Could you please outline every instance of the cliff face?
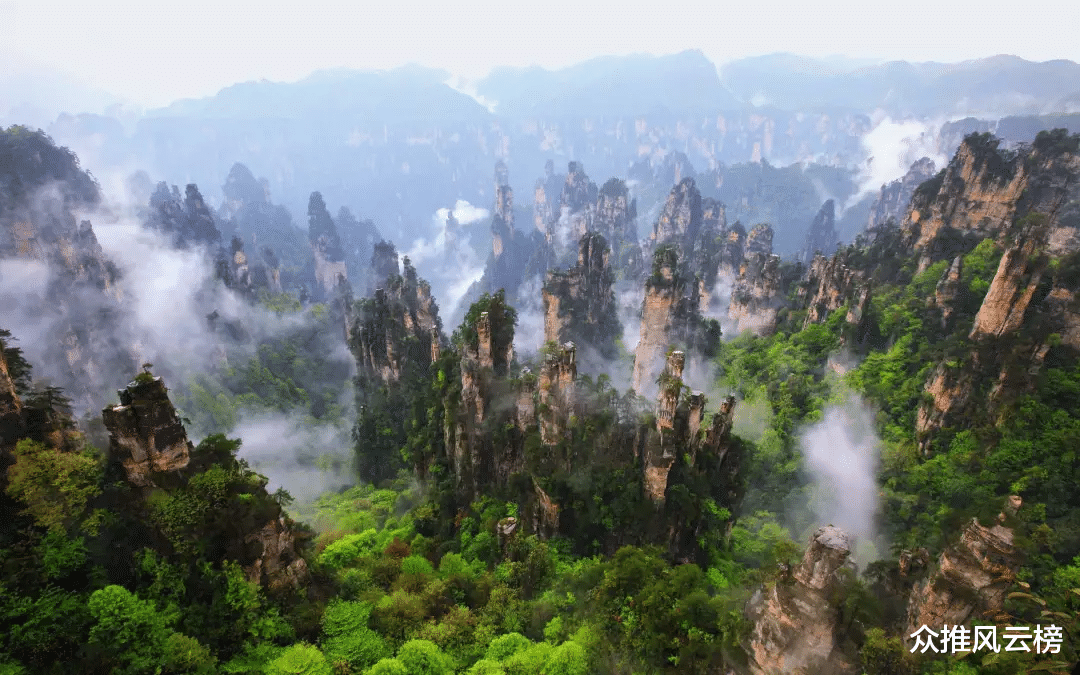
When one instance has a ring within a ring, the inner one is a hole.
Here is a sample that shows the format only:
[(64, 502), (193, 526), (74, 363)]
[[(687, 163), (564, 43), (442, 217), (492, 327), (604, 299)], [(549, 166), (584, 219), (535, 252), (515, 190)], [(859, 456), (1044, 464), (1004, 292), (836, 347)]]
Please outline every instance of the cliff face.
[(438, 309), (427, 282), (419, 279), (414, 268), (406, 258), (403, 275), (386, 276), (386, 287), (377, 289), (373, 297), (354, 304), (346, 318), (348, 344), (358, 368), (358, 382), (362, 391), (397, 382), (409, 367), (418, 372), (426, 372), (426, 367), (437, 358), (443, 341)]
[(494, 212), (491, 225), (492, 241), (492, 255), (497, 258), (502, 255), (505, 247), (509, 245), (509, 241), (513, 239), (515, 231), (515, 219), (513, 209), (513, 190), (506, 184), (497, 186)]
[(579, 240), (578, 265), (564, 272), (549, 271), (542, 292), (545, 320), (545, 342), (563, 343), (568, 341), (593, 350), (603, 359), (614, 359), (617, 355), (616, 340), (621, 334), (615, 297), (612, 291), (613, 277), (609, 262), (610, 253), (604, 237), (596, 233), (589, 233)]
[(779, 257), (760, 253), (752, 254), (748, 253), (742, 264), (733, 288), (728, 313), (728, 318), (735, 322), (735, 332), (740, 333), (747, 331), (760, 335), (766, 335), (775, 330), (777, 315), (780, 304), (781, 278)]
[[(119, 393), (121, 404), (105, 408), (102, 413), (105, 426), (110, 435), (110, 455), (121, 463), (128, 483), (137, 488), (146, 499), (157, 490), (171, 491), (185, 488), (194, 474), (209, 467), (203, 462), (197, 462), (193, 448), (170, 400), (161, 378), (142, 376)], [(291, 523), (275, 503), (272, 513), (261, 512), (266, 519), (253, 525), (242, 517), (227, 533), (215, 532), (214, 536), (225, 536), (227, 554), (240, 563), (249, 581), (262, 584), (273, 590), (296, 589), (306, 584), (310, 576), (305, 560), (301, 557)], [(264, 503), (270, 503), (264, 486), (254, 490)]]
[(935, 287), (935, 293), (931, 302), (932, 306), (940, 310), (941, 314), (941, 329), (947, 329), (951, 323), (951, 319), (955, 309), (955, 304), (962, 291), (961, 280), (963, 269), (962, 256), (956, 256)]
[(837, 572), (846, 563), (852, 545), (847, 535), (837, 528), (829, 526), (818, 529), (811, 538), (802, 562), (770, 588), (765, 589), (752, 601), (749, 612), (753, 625), (747, 645), (751, 672), (757, 675), (780, 675), (814, 672), (843, 674), (860, 672), (837, 651), (837, 610), (829, 598), (839, 581)]
[(330, 296), (338, 286), (340, 280), (348, 281), (348, 274), (345, 262), (343, 249), (336, 225), (330, 215), (320, 193), (314, 192), (310, 197), (308, 206), (309, 226), (308, 235), (314, 259), (314, 270), (316, 283), (324, 296)]
[(732, 281), (739, 275), (741, 264), (744, 258), (744, 249), (746, 244), (747, 232), (740, 222), (736, 222), (731, 227), (724, 230), (721, 239), (721, 245), (718, 260), (718, 276)]
[[(781, 277), (779, 257), (772, 255), (773, 231), (767, 223), (754, 226), (747, 235), (743, 249), (744, 255), (732, 287), (730, 303), (728, 307), (728, 318), (735, 322), (735, 331), (739, 333), (747, 331), (760, 335), (768, 334), (775, 330), (777, 313), (781, 303)], [(729, 236), (728, 250), (733, 252), (739, 238), (736, 230), (733, 242)]]
[(849, 267), (847, 257), (842, 251), (828, 258), (819, 255), (814, 257), (806, 273), (808, 295), (806, 304), (807, 312), (803, 327), (825, 321), (829, 314), (843, 306), (848, 305), (847, 322), (858, 326), (865, 319), (871, 296), (870, 284), (864, 272)]
[(772, 227), (767, 224), (758, 224), (751, 228), (746, 237), (744, 248), (744, 255), (748, 257), (755, 254), (766, 255), (772, 255), (773, 251), (773, 241), (774, 233)]
[(535, 417), (539, 419), (541, 442), (545, 445), (554, 445), (562, 439), (567, 430), (567, 426), (575, 409), (574, 384), (577, 375), (576, 350), (574, 343), (570, 342), (559, 347), (558, 351), (545, 354), (539, 375), (537, 405), (536, 411), (525, 411), (519, 422)]
[(657, 379), (664, 369), (668, 348), (675, 344), (684, 347), (698, 343), (701, 324), (699, 293), (699, 283), (680, 269), (678, 249), (671, 247), (659, 247), (654, 255), (652, 275), (646, 280), (639, 342), (636, 348), (632, 380), (632, 386), (635, 391), (647, 397), (655, 396), (657, 389)]
[(801, 256), (802, 261), (810, 261), (819, 253), (826, 255), (834, 252), (839, 241), (839, 236), (835, 224), (835, 201), (831, 199), (825, 202), (812, 223), (807, 233)]
[(577, 240), (593, 228), (598, 194), (598, 188), (586, 175), (583, 165), (579, 162), (570, 162), (559, 200), (559, 209), (556, 215), (563, 238), (556, 243), (556, 251), (560, 255)]
[(38, 294), (41, 305), (20, 310), (19, 302), (3, 311), (10, 312), (9, 327), (19, 332), (22, 312), (30, 312), (35, 324), (41, 322), (36, 348), (43, 354), (39, 358), (49, 377), (62, 386), (78, 409), (91, 408), (101, 386), (115, 385), (109, 376), (115, 367), (130, 368), (134, 365), (126, 352), (116, 354), (123, 363), (110, 363), (89, 345), (115, 342), (115, 336), (124, 332), (118, 267), (106, 257), (89, 220), (81, 220), (75, 215), (97, 209), (102, 201), (99, 187), (91, 176), (79, 168), (78, 160), (68, 149), (55, 146), (45, 134), (18, 127), (0, 130), (0, 253), (0, 260), (15, 259), (28, 269), (48, 270), (45, 284), (29, 292)]
[(954, 257), (956, 251), (952, 233), (985, 237), (997, 237), (1007, 234), (1013, 223), (1034, 212), (1045, 214), (1053, 221), (1047, 241), (1059, 242), (1059, 246), (1066, 246), (1075, 227), (1055, 222), (1058, 211), (1075, 191), (1076, 178), (1080, 173), (1080, 157), (1070, 145), (1067, 135), (1044, 131), (1028, 149), (1015, 153), (998, 150), (999, 141), (988, 134), (967, 136), (941, 176), (924, 183), (912, 198), (909, 211), (901, 226), (901, 231), (908, 246), (921, 253), (919, 268), (920, 272), (937, 260)]
[[(1077, 249), (1080, 202), (1080, 139), (1057, 132), (1043, 132), (1030, 147), (1011, 154), (997, 150), (997, 140), (977, 135), (967, 137), (944, 172), (919, 188), (900, 233), (903, 245), (913, 246), (922, 268), (938, 259), (952, 260), (926, 304), (940, 309), (943, 329), (957, 324), (956, 311), (964, 297), (963, 262), (958, 253), (969, 251), (980, 237), (992, 237), (1004, 252), (967, 334), (973, 346), (967, 357), (956, 362), (938, 364), (924, 385), (928, 397), (920, 405), (915, 424), (924, 452), (932, 446), (932, 437), (939, 428), (954, 425), (968, 413), (991, 414), (1004, 399), (1030, 387), (1050, 346), (1066, 336), (1075, 343), (1074, 306), (1064, 299), (1076, 290), (1070, 272)], [(975, 391), (985, 392), (989, 397), (976, 402)]]
[(0, 489), (6, 489), (7, 481), (7, 466), (11, 459), (9, 453), (20, 438), (24, 437), (26, 430), (26, 423), (22, 402), (19, 396), (4, 352), (7, 345), (0, 336)]
[(524, 426), (523, 416), (538, 421), (542, 417), (529, 409), (524, 397), (514, 396), (515, 406), (505, 406), (507, 388), (503, 385), (513, 358), (513, 326), (506, 305), (496, 296), (476, 319), (473, 328), (476, 338), (468, 338), (460, 355), (461, 394), (459, 400), (447, 402), (451, 414), (444, 427), (444, 440), (458, 494), (469, 499), (486, 489), (505, 486), (511, 474), (521, 470), (523, 460), (522, 437), (515, 433), (501, 448), (489, 430), (513, 423), (515, 414), (519, 424)]
[(1023, 322), (1024, 316), (1038, 286), (1047, 262), (1046, 258), (1035, 254), (1044, 246), (1048, 233), (1045, 228), (1037, 225), (1020, 234), (1013, 245), (1002, 255), (997, 271), (976, 316), (969, 337), (974, 340), (990, 336), (998, 337), (1017, 330)]
[(553, 160), (548, 160), (545, 164), (545, 176), (537, 180), (534, 190), (534, 224), (538, 232), (544, 236), (549, 245), (553, 245), (554, 225), (560, 215), (560, 201), (562, 187), (566, 180), (564, 175), (555, 173)]
[(144, 381), (136, 381), (123, 390), (119, 391), (120, 405), (105, 408), (102, 414), (104, 423), (110, 434), (110, 452), (121, 460), (128, 483), (143, 488), (173, 486), (182, 478), (181, 473), (189, 464), (193, 448), (159, 377)]
[(936, 172), (936, 166), (931, 159), (924, 157), (915, 162), (902, 178), (883, 186), (871, 207), (868, 229), (873, 231), (890, 223), (897, 225), (904, 219), (911, 199), (919, 185), (932, 178)]
[(593, 229), (608, 241), (612, 251), (618, 252), (624, 243), (634, 242), (637, 237), (635, 221), (636, 217), (636, 204), (631, 199), (626, 184), (618, 179), (612, 178), (601, 187), (597, 196)]
[(703, 216), (702, 207), (702, 199), (693, 178), (683, 178), (670, 192), (652, 233), (651, 240), (658, 244), (675, 242), (682, 245), (684, 256), (689, 254), (700, 230)]
[[(923, 625), (939, 630), (942, 625), (960, 625), (971, 619), (986, 619), (989, 613), (1002, 610), (1006, 594), (1015, 581), (1022, 557), (1013, 546), (1013, 530), (1000, 524), (987, 528), (972, 520), (957, 543), (942, 553), (937, 564), (924, 581), (916, 584), (912, 590), (908, 607), (906, 638)], [(1020, 497), (1012, 496), (1006, 509), (1013, 516), (1020, 505)], [(1004, 513), (999, 520), (1005, 521)]]

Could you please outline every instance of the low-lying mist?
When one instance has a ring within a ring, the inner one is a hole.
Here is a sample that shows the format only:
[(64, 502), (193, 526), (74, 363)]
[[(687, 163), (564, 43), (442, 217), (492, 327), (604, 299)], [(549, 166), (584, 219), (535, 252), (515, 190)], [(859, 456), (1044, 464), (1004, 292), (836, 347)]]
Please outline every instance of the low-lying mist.
[(877, 559), (882, 545), (875, 524), (879, 506), (879, 490), (876, 477), (880, 456), (881, 442), (874, 429), (874, 414), (866, 403), (854, 395), (849, 395), (843, 403), (826, 407), (821, 420), (805, 429), (799, 437), (805, 468), (812, 478), (812, 508), (820, 525), (831, 524), (843, 529), (856, 539), (856, 557), (862, 565)]

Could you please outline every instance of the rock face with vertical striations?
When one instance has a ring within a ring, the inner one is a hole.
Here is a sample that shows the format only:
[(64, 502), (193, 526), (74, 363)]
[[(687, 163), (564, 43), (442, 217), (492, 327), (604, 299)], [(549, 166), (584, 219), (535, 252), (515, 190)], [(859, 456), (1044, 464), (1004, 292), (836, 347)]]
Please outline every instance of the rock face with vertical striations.
[(598, 191), (592, 228), (607, 240), (612, 251), (618, 253), (624, 243), (634, 243), (637, 237), (635, 221), (636, 217), (636, 202), (630, 198), (629, 191), (624, 181), (612, 177)]
[(863, 322), (871, 298), (870, 283), (863, 271), (849, 267), (847, 252), (837, 252), (832, 257), (815, 256), (807, 269), (807, 312), (803, 327), (824, 322), (832, 312), (846, 305), (848, 309), (847, 322), (857, 325)]
[(309, 226), (308, 235), (315, 261), (314, 265), (315, 277), (318, 286), (324, 297), (330, 296), (338, 285), (339, 279), (348, 280), (348, 274), (344, 258), (344, 252), (336, 226), (328, 211), (321, 193), (313, 192), (309, 199), (308, 210)]
[(642, 318), (639, 342), (635, 351), (632, 386), (635, 391), (647, 397), (653, 397), (657, 390), (657, 380), (665, 366), (665, 355), (672, 345), (686, 346), (697, 343), (701, 326), (699, 295), (699, 286), (696, 279), (690, 277), (679, 267), (679, 254), (677, 248), (669, 245), (659, 247), (654, 254), (653, 271), (645, 284), (645, 296), (642, 307)]
[(406, 257), (404, 265), (404, 274), (387, 277), (387, 287), (378, 289), (373, 297), (356, 302), (347, 318), (347, 333), (349, 345), (358, 367), (358, 379), (362, 388), (389, 385), (398, 381), (408, 368), (424, 370), (438, 355), (442, 339), (438, 309), (427, 282), (418, 278), (416, 271)]
[(839, 240), (839, 236), (835, 224), (835, 204), (833, 199), (826, 200), (808, 229), (802, 252), (801, 259), (806, 262), (810, 261), (818, 254), (829, 255), (835, 252)]
[(750, 671), (756, 675), (796, 675), (801, 673), (818, 672), (840, 675), (860, 672), (836, 650), (837, 608), (829, 596), (839, 583), (837, 572), (846, 562), (851, 550), (851, 542), (847, 534), (832, 525), (818, 529), (812, 536), (801, 563), (770, 587), (760, 591), (751, 602), (749, 612), (753, 625), (746, 647), (750, 662)]
[[(1031, 387), (1052, 345), (1064, 343), (1064, 335), (1077, 342), (1074, 302), (1063, 300), (1076, 292), (1076, 281), (1070, 270), (1080, 243), (1080, 139), (1061, 130), (1040, 133), (1032, 144), (1015, 152), (999, 151), (997, 139), (976, 133), (967, 137), (944, 172), (919, 188), (900, 234), (918, 255), (920, 269), (937, 260), (952, 261), (927, 304), (939, 308), (943, 327), (957, 324), (956, 310), (973, 304), (966, 295), (962, 254), (972, 249), (980, 238), (992, 238), (1003, 253), (968, 332), (972, 347), (967, 357), (938, 364), (929, 375), (915, 421), (922, 451), (930, 452), (937, 430), (955, 425), (969, 416), (991, 416), (1006, 400)], [(1026, 344), (1021, 350), (1013, 348), (1018, 338)]]
[[(141, 375), (120, 393), (120, 404), (105, 408), (101, 416), (110, 435), (110, 453), (123, 467), (127, 482), (140, 490), (145, 499), (159, 490), (172, 491), (185, 489), (193, 476), (209, 468), (207, 459), (196, 456), (193, 448), (170, 400), (162, 379)], [(307, 585), (310, 575), (306, 562), (300, 554), (292, 524), (276, 502), (270, 499), (264, 480), (252, 493), (265, 507), (245, 515), (265, 519), (254, 521), (237, 513), (237, 520), (226, 525), (227, 531), (212, 533), (222, 539), (227, 555), (239, 562), (248, 580), (276, 591), (293, 590)]]
[(500, 395), (507, 392), (499, 385), (506, 379), (513, 356), (513, 341), (514, 329), (511, 311), (501, 293), (488, 300), (487, 311), (480, 312), (466, 337), (460, 357), (461, 399), (453, 402), (454, 414), (444, 427), (444, 439), (458, 494), (470, 499), (487, 489), (505, 485), (512, 473), (519, 471), (523, 460), (520, 437), (516, 435), (509, 446), (496, 451), (496, 442), (487, 430), (494, 425), (510, 425), (525, 413), (516, 406), (507, 406)]
[(1012, 587), (1021, 564), (1021, 555), (1014, 545), (1014, 534), (1011, 528), (1004, 525), (1009, 516), (1014, 516), (1021, 505), (1020, 497), (1011, 495), (998, 522), (991, 527), (981, 526), (974, 518), (965, 529), (958, 542), (945, 550), (926, 579), (915, 585), (909, 598), (905, 639), (910, 642), (909, 636), (923, 625), (939, 630), (942, 625), (960, 625), (971, 619), (984, 621), (1003, 608), (1006, 594)]
[(106, 407), (102, 413), (104, 424), (110, 433), (111, 441), (110, 452), (119, 458), (124, 468), (128, 482), (139, 487), (159, 487), (162, 480), (174, 483), (180, 472), (188, 466), (193, 448), (170, 400), (161, 377), (143, 380), (141, 377), (119, 392), (120, 405)]
[(1059, 211), (1076, 191), (1076, 176), (1080, 174), (1080, 155), (1065, 130), (1039, 133), (1030, 148), (1018, 153), (999, 150), (1000, 141), (988, 134), (973, 134), (966, 137), (953, 158), (940, 176), (925, 182), (915, 192), (901, 230), (906, 245), (920, 253), (919, 272), (940, 259), (950, 259), (956, 255), (956, 238), (965, 236), (1005, 238), (1014, 224), (1030, 213), (1044, 213), (1051, 221), (1046, 242), (1053, 242), (1048, 251), (1059, 254), (1075, 240), (1075, 225), (1058, 221)]
[(0, 335), (0, 473), (5, 474), (3, 463), (4, 455), (25, 432), (25, 421), (23, 415), (23, 405), (17, 392), (14, 379), (11, 372), (4, 351), (9, 347)]
[(609, 360), (617, 357), (616, 341), (621, 334), (615, 297), (612, 291), (613, 275), (610, 266), (610, 252), (604, 237), (591, 231), (580, 239), (578, 247), (578, 265), (566, 271), (552, 271), (548, 273), (542, 292), (545, 317), (545, 341), (560, 344), (572, 341), (582, 349), (595, 351), (600, 359)]
[(976, 340), (988, 337), (999, 337), (1017, 330), (1021, 325), (1048, 262), (1045, 256), (1036, 253), (1045, 247), (1048, 231), (1040, 222), (1021, 233), (1001, 257), (997, 271), (983, 300), (969, 335), (969, 339)]
[(656, 244), (677, 243), (683, 247), (683, 254), (692, 253), (692, 247), (697, 238), (703, 220), (702, 199), (693, 178), (685, 178), (672, 188), (652, 232), (651, 238)]
[(768, 228), (768, 237), (764, 236), (761, 226), (756, 226), (750, 235), (758, 233), (758, 237), (753, 241), (753, 248), (749, 237), (746, 248), (747, 252), (733, 286), (728, 316), (735, 324), (736, 333), (747, 331), (760, 335), (766, 335), (775, 330), (777, 315), (780, 304), (781, 278), (779, 257), (761, 251), (767, 241), (770, 247), (764, 250), (771, 251), (771, 228)]
[(935, 176), (936, 170), (933, 160), (925, 157), (914, 162), (905, 175), (901, 178), (881, 187), (877, 197), (872, 205), (867, 229), (873, 232), (891, 223), (896, 226), (903, 220), (907, 212), (911, 199), (919, 185)]
[(932, 306), (941, 311), (941, 329), (947, 329), (950, 325), (952, 316), (955, 310), (955, 305), (962, 292), (961, 281), (963, 269), (962, 256), (956, 256), (946, 270), (936, 286), (934, 295), (932, 299)]
[(553, 445), (563, 438), (567, 431), (568, 425), (575, 408), (575, 382), (577, 374), (576, 349), (574, 343), (568, 342), (543, 355), (538, 384), (538, 409), (535, 416), (539, 419), (541, 442), (545, 445)]

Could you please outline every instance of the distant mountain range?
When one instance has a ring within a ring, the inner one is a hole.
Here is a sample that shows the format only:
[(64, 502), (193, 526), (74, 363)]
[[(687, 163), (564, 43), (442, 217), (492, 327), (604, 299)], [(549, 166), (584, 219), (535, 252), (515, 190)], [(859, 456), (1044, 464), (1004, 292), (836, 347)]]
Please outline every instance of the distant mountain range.
[[(1080, 65), (1069, 61), (1032, 62), (1008, 55), (951, 64), (892, 62), (872, 65), (844, 58), (819, 59), (780, 54), (742, 59), (718, 67), (697, 50), (666, 56), (609, 56), (560, 69), (500, 68), (466, 88), (454, 86), (447, 71), (413, 65), (376, 73), (347, 70), (320, 71), (293, 83), (249, 82), (232, 85), (207, 98), (182, 100), (137, 116), (101, 113), (111, 99), (99, 92), (84, 96), (54, 77), (43, 88), (0, 76), (0, 99), (15, 110), (0, 110), (0, 123), (39, 122), (42, 112), (90, 106), (81, 114), (62, 115), (43, 127), (59, 142), (76, 150), (86, 166), (97, 173), (145, 168), (153, 178), (179, 184), (197, 182), (212, 202), (234, 162), (244, 162), (301, 221), (311, 191), (320, 190), (333, 211), (343, 204), (406, 243), (430, 235), (433, 212), (463, 199), (482, 207), (493, 207), (493, 163), (505, 161), (518, 206), (530, 204), (534, 185), (550, 159), (560, 171), (570, 160), (583, 162), (589, 175), (601, 182), (612, 176), (628, 177), (630, 165), (658, 167), (679, 152), (700, 172), (745, 162), (812, 163), (860, 169), (868, 157), (863, 138), (883, 116), (939, 123), (971, 115), (976, 120), (948, 127), (937, 151), (951, 155), (961, 130), (999, 125), (988, 120), (1023, 114), (1025, 121), (1010, 125), (1023, 139), (1048, 125), (1072, 126), (1076, 120), (1060, 114), (1080, 109)], [(666, 195), (671, 185), (658, 185), (641, 193)], [(20, 106), (37, 106), (38, 115), (20, 117)], [(642, 202), (639, 213), (650, 213), (653, 207)]]

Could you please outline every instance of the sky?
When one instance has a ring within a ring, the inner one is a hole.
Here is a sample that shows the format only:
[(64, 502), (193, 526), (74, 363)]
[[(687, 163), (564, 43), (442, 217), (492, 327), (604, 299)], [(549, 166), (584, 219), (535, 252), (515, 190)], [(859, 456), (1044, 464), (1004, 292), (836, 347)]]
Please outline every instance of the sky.
[(0, 0), (0, 73), (25, 69), (31, 63), (65, 71), (88, 85), (150, 108), (181, 98), (207, 96), (234, 82), (254, 80), (294, 81), (323, 68), (386, 69), (409, 63), (440, 67), (467, 78), (480, 77), (496, 65), (560, 67), (605, 54), (669, 54), (696, 47), (718, 64), (740, 57), (780, 52), (817, 56), (842, 55), (860, 58), (950, 62), (1007, 53), (1038, 61), (1063, 58), (1080, 62), (1080, 45), (1074, 27), (1080, 24), (1080, 3), (1075, 0), (982, 1), (914, 0), (886, 3), (840, 0), (825, 7), (818, 3), (756, 0), (731, 6), (718, 0), (671, 3), (544, 1), (420, 2), (413, 0), (334, 2), (215, 1), (61, 2), (54, 0)]

